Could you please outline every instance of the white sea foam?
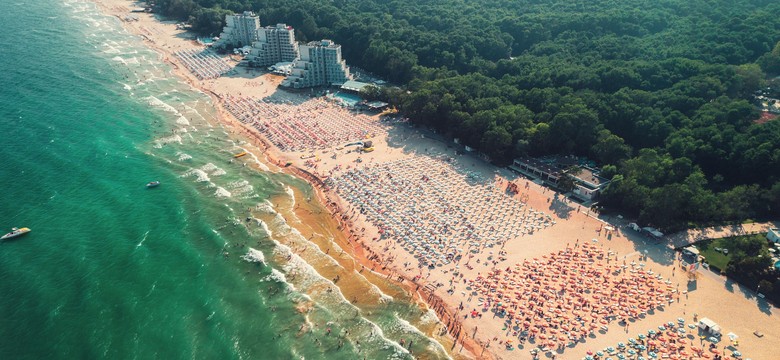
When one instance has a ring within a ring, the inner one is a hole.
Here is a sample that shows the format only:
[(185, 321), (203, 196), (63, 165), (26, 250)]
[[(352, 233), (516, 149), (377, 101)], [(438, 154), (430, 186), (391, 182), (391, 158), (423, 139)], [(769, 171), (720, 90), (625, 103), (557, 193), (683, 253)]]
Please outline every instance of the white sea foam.
[(253, 194), (254, 193), (254, 189), (252, 185), (246, 185), (242, 186), (231, 189), (231, 192), (236, 195), (241, 195), (245, 197)]
[(253, 218), (256, 222), (263, 230), (267, 235), (267, 236), (271, 237), (273, 235), (272, 231), (268, 228), (267, 224), (263, 221), (261, 219)]
[(371, 283), (371, 291), (379, 296), (379, 301), (382, 303), (387, 303), (393, 301), (394, 299), (393, 297), (382, 292), (375, 284)]
[(263, 253), (259, 250), (253, 248), (249, 248), (248, 252), (244, 255), (241, 258), (248, 262), (260, 263), (265, 264), (265, 258)]
[(224, 198), (231, 197), (232, 195), (230, 192), (221, 187), (217, 187), (216, 191), (215, 191), (214, 195), (219, 198)]
[(438, 352), (446, 355), (447, 353), (444, 347), (437, 341), (432, 338), (430, 338), (416, 327), (410, 323), (406, 320), (402, 318), (396, 313), (394, 315), (396, 322), (393, 326), (394, 329), (399, 330), (404, 333), (409, 333), (416, 334), (424, 338), (428, 338), (430, 340), (429, 349), (434, 350), (434, 352)]
[(243, 180), (239, 180), (231, 182), (226, 185), (227, 188), (232, 189), (240, 188), (245, 186), (249, 185), (249, 182), (246, 180), (241, 179)]
[(153, 96), (150, 96), (146, 98), (146, 99), (149, 105), (160, 108), (167, 112), (178, 113), (178, 111), (172, 106)]
[(287, 286), (291, 288), (292, 290), (296, 290), (295, 289), (294, 285), (289, 282), (288, 282), (286, 277), (283, 273), (278, 270), (274, 268), (272, 268), (271, 273), (262, 280), (271, 282), (270, 281), (287, 284)]
[(155, 143), (154, 147), (160, 149), (158, 148), (162, 148), (165, 145), (171, 143), (177, 143), (182, 144), (182, 138), (177, 134), (171, 136), (158, 138), (155, 142)]
[(177, 155), (178, 161), (185, 161), (191, 159), (193, 157), (188, 154), (181, 152), (177, 152)]
[(184, 126), (189, 126), (190, 124), (186, 117), (182, 116), (181, 116), (176, 120), (176, 124)]
[(254, 154), (250, 152), (249, 154), (252, 158), (255, 163), (262, 171), (269, 172), (271, 171), (269, 167), (258, 159)]
[(191, 169), (183, 174), (182, 177), (184, 177), (195, 176), (197, 182), (209, 182), (210, 180), (208, 174), (204, 171), (200, 169)]
[(223, 169), (218, 167), (212, 163), (207, 163), (207, 164), (199, 168), (200, 170), (205, 172), (212, 176), (218, 176), (226, 174), (226, 173)]
[(274, 218), (270, 224), (275, 228), (278, 235), (283, 236), (288, 235), (291, 231), (291, 227), (287, 223), (283, 216), (277, 212)]
[(290, 207), (291, 209), (295, 208), (295, 204), (296, 204), (294, 191), (290, 186), (286, 186), (285, 191), (289, 197), (290, 199)]
[(257, 204), (255, 208), (258, 211), (262, 213), (269, 214), (273, 214), (277, 212), (273, 209), (273, 204), (268, 200), (267, 199), (262, 202)]
[(421, 315), (420, 321), (422, 325), (426, 325), (435, 323), (439, 323), (440, 321), (437, 315), (433, 309), (429, 308), (428, 309), (422, 316)]

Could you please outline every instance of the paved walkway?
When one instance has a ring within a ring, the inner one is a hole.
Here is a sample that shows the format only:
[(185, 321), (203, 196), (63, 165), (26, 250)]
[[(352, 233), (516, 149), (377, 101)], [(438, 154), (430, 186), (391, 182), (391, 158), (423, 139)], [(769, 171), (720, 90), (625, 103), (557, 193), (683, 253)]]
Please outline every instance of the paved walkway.
[(692, 229), (665, 236), (665, 239), (675, 248), (685, 246), (702, 240), (728, 237), (738, 235), (744, 235), (768, 232), (768, 229), (772, 227), (780, 227), (780, 222), (764, 222), (762, 223), (757, 223), (733, 225), (711, 227), (700, 229)]

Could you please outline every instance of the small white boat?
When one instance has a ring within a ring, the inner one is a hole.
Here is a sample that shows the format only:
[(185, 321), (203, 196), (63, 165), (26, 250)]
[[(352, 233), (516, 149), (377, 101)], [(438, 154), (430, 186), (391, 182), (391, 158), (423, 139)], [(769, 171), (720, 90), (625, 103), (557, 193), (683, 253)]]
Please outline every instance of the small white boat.
[(160, 182), (158, 181), (153, 181), (146, 184), (147, 189), (148, 188), (151, 188), (156, 187), (160, 185)]
[(31, 231), (29, 228), (24, 227), (22, 228), (12, 228), (12, 231), (0, 237), (0, 240), (4, 240), (14, 238), (25, 234)]

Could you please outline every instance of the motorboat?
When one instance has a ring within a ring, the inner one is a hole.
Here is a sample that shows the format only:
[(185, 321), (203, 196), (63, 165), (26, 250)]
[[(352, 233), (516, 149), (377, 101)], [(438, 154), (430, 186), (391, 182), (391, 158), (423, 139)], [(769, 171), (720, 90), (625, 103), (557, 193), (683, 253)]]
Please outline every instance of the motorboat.
[(30, 229), (25, 227), (21, 228), (18, 228), (14, 227), (11, 232), (8, 233), (0, 237), (0, 240), (4, 240), (14, 238), (25, 234), (31, 231)]
[(160, 181), (153, 181), (146, 184), (146, 186), (147, 188), (151, 188), (156, 187), (160, 185)]

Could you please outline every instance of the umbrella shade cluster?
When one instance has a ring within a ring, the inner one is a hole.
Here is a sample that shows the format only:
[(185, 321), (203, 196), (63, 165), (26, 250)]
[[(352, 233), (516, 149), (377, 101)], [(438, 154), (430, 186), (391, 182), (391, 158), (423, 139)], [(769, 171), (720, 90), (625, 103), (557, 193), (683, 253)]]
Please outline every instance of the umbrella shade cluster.
[(271, 99), (267, 98), (259, 100), (229, 95), (223, 98), (226, 109), (236, 118), (243, 123), (251, 125), (266, 136), (275, 146), (284, 151), (301, 151), (313, 149), (321, 149), (364, 139), (368, 137), (386, 133), (385, 129), (376, 121), (364, 114), (358, 113), (335, 105), (320, 98), (307, 100), (299, 103), (286, 100)]
[(726, 359), (740, 359), (743, 355), (738, 351), (734, 351), (729, 355), (718, 349), (712, 341), (704, 343), (702, 347), (697, 346), (683, 335), (687, 333), (685, 320), (681, 318), (674, 322), (664, 323), (658, 327), (661, 331), (651, 329), (644, 333), (628, 339), (627, 343), (619, 342), (616, 347), (608, 347), (596, 353), (595, 357), (591, 351), (582, 359), (604, 359), (604, 352), (619, 359), (640, 359), (644, 360), (653, 359), (713, 359), (717, 358)]
[(420, 156), (374, 165), (367, 165), (359, 169), (353, 169), (331, 179), (339, 194), (355, 208), (359, 208), (371, 223), (382, 230), (383, 236), (391, 238), (425, 264), (448, 264), (457, 254), (482, 252), (529, 232), (551, 226), (555, 223), (550, 216), (533, 210), (517, 199), (506, 195), (493, 181), (477, 180), (466, 171), (457, 167), (443, 158)]
[[(592, 333), (615, 319), (627, 320), (643, 316), (650, 310), (666, 303), (673, 294), (659, 277), (650, 275), (641, 267), (632, 264), (631, 270), (625, 269), (614, 261), (608, 261), (608, 253), (594, 244), (584, 243), (574, 248), (568, 247), (555, 253), (527, 260), (512, 267), (493, 270), (484, 276), (480, 275), (468, 282), (471, 290), (483, 300), (482, 306), (515, 322), (523, 331), (543, 333), (553, 331), (560, 331), (572, 341)], [(626, 344), (618, 344), (624, 348)]]
[(226, 73), (232, 70), (231, 66), (218, 55), (209, 49), (188, 49), (175, 52), (174, 54), (184, 65), (191, 72), (200, 80), (213, 79), (217, 78)]

